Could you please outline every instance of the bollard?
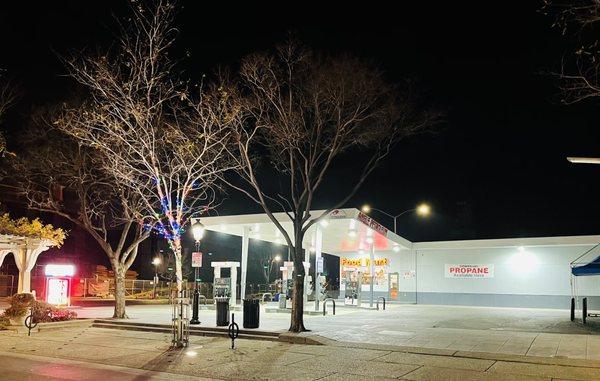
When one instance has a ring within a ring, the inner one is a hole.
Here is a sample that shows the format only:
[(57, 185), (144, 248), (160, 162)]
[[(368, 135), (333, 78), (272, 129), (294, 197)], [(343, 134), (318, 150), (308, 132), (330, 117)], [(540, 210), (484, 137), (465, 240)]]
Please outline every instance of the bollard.
[(575, 320), (575, 298), (571, 298), (571, 307), (570, 316), (570, 320), (573, 321)]
[(582, 316), (583, 324), (586, 324), (587, 316), (587, 297), (584, 297), (583, 300)]
[(384, 297), (380, 297), (377, 299), (376, 306), (377, 310), (379, 310), (379, 301), (382, 300), (383, 300), (383, 310), (387, 309), (386, 308), (386, 301)]
[(31, 333), (31, 329), (35, 328), (37, 326), (37, 322), (33, 322), (33, 312), (34, 311), (30, 310), (30, 315), (27, 316), (24, 323), (25, 325), (28, 329), (28, 335), (29, 337)]
[(336, 311), (336, 307), (335, 300), (331, 298), (327, 298), (323, 300), (323, 316), (326, 316), (326, 307), (327, 301), (331, 301), (333, 306), (333, 315), (335, 315)]
[(232, 312), (231, 321), (232, 321), (228, 328), (228, 335), (231, 339), (232, 340), (231, 349), (235, 349), (235, 340), (239, 335), (239, 327), (237, 323), (235, 323), (234, 316)]

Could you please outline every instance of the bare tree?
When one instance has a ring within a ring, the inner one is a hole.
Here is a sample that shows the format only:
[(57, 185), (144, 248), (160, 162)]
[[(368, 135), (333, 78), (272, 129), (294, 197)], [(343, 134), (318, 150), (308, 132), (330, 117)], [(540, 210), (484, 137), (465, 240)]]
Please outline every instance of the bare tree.
[(120, 180), (121, 186), (136, 194), (154, 220), (152, 225), (168, 242), (176, 260), (176, 275), (178, 290), (182, 287), (181, 236), (192, 213), (203, 213), (214, 204), (215, 196), (215, 181), (227, 167), (227, 116), (220, 113), (216, 99), (203, 95), (201, 85), (194, 95), (182, 80), (175, 76), (176, 68), (167, 53), (174, 41), (177, 32), (173, 25), (176, 8), (166, 1), (159, 1), (149, 8), (137, 4), (132, 7), (132, 16), (123, 27), (113, 49), (98, 55), (79, 55), (66, 62), (71, 76), (91, 92), (91, 101), (82, 109), (71, 110), (67, 113), (69, 124), (63, 124), (63, 130), (83, 143), (100, 151), (107, 158), (104, 169)]
[[(1, 77), (2, 73), (0, 69), (0, 124), (3, 120), (7, 110), (14, 105), (14, 103), (18, 100), (20, 96), (20, 92), (17, 87), (12, 82)], [(6, 149), (6, 140), (1, 130), (0, 132), (0, 157), (4, 156), (6, 153), (10, 153)]]
[[(237, 146), (233, 156), (240, 168), (235, 176), (228, 178), (229, 185), (242, 192), (262, 207), (271, 220), (280, 231), (291, 251), (294, 265), (293, 302), (290, 331), (305, 331), (303, 320), (304, 267), (302, 263), (304, 236), (312, 225), (349, 201), (366, 179), (387, 155), (400, 139), (425, 131), (439, 119), (438, 113), (419, 110), (408, 94), (386, 83), (382, 73), (360, 59), (348, 56), (320, 56), (293, 41), (277, 47), (275, 52), (252, 54), (242, 61), (238, 83), (225, 82), (222, 86), (222, 103), (226, 103), (237, 121), (236, 138)], [(363, 160), (352, 158), (356, 176), (350, 189), (340, 190), (339, 198), (322, 214), (312, 216), (311, 211), (319, 190), (327, 180), (334, 181), (330, 176), (331, 168), (344, 159), (343, 155), (358, 150)], [(274, 168), (281, 185), (273, 191), (273, 176), (261, 176), (258, 167), (261, 158)], [(282, 209), (293, 226), (293, 231), (288, 232), (274, 213)]]
[(598, 39), (598, 23), (600, 19), (600, 0), (594, 0), (558, 1), (546, 0), (541, 11), (554, 19), (553, 27), (560, 29), (563, 35), (571, 40), (572, 46), (562, 59), (559, 70), (552, 73), (557, 79), (562, 98), (562, 103), (569, 105), (585, 100), (600, 97), (600, 43)]
[(127, 318), (125, 307), (125, 274), (136, 258), (139, 244), (149, 236), (149, 230), (142, 228), (145, 218), (139, 196), (125, 187), (121, 187), (117, 178), (103, 170), (105, 158), (99, 151), (81, 145), (75, 140), (52, 125), (44, 115), (47, 111), (41, 111), (33, 116), (32, 126), (21, 138), (24, 151), (11, 160), (14, 171), (12, 178), (20, 192), (27, 198), (30, 209), (56, 214), (83, 228), (98, 244), (109, 259), (115, 275), (115, 305), (113, 318)]

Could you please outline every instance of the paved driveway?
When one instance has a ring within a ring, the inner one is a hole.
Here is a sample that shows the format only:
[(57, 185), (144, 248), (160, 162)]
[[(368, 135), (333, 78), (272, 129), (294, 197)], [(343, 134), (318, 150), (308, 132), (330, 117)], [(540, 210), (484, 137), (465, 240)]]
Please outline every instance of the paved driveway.
[[(365, 310), (339, 306), (336, 316), (305, 316), (305, 326), (316, 334), (339, 341), (460, 350), (549, 357), (561, 356), (573, 358), (600, 359), (600, 323), (592, 321), (587, 327), (569, 320), (569, 312), (564, 310), (437, 306), (415, 305), (389, 305), (386, 311)], [(128, 306), (129, 321), (170, 324), (171, 310), (168, 305), (152, 306)], [(285, 331), (289, 325), (289, 314), (279, 313), (266, 313), (262, 310), (260, 330)], [(113, 310), (109, 307), (87, 307), (78, 310), (80, 317), (110, 318)], [(201, 310), (199, 316), (203, 326), (215, 326), (215, 310)], [(238, 323), (242, 318), (242, 312), (236, 312)]]

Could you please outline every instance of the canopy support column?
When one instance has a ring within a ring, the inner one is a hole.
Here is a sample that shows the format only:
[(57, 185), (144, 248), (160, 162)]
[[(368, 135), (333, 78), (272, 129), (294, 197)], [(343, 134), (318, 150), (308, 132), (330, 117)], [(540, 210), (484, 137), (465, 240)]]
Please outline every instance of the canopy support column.
[(374, 297), (374, 286), (375, 270), (374, 261), (375, 263), (374, 253), (375, 249), (374, 247), (374, 243), (372, 243), (370, 249), (370, 261), (369, 265), (370, 279), (370, 307), (373, 307)]
[(314, 284), (315, 296), (315, 311), (319, 311), (319, 298), (321, 290), (320, 289), (319, 274), (320, 276), (319, 269), (319, 262), (322, 257), (322, 231), (321, 227), (317, 224), (315, 234), (315, 279), (313, 280)]
[(241, 264), (241, 270), (240, 291), (240, 295), (242, 302), (245, 298), (246, 294), (246, 279), (248, 260), (249, 241), (250, 231), (250, 226), (244, 226), (243, 230), (242, 241)]
[(5, 258), (11, 251), (12, 250), (0, 250), (0, 265), (1, 267)]
[(31, 293), (31, 271), (35, 264), (40, 253), (48, 248), (37, 248), (33, 249), (28, 247), (24, 248), (20, 248), (17, 252), (15, 259), (15, 261), (19, 270), (19, 275), (17, 293)]

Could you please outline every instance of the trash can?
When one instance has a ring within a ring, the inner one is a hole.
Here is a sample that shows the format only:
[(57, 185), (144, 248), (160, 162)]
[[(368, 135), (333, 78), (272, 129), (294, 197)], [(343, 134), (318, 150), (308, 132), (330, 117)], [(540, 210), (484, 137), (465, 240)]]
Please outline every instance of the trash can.
[(229, 326), (229, 298), (216, 298), (216, 326)]
[(260, 303), (259, 299), (245, 299), (243, 302), (243, 328), (259, 328), (260, 308)]
[(282, 309), (286, 309), (286, 303), (287, 301), (286, 294), (282, 294), (284, 293), (280, 294), (278, 299), (279, 303), (279, 308)]

